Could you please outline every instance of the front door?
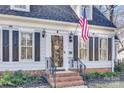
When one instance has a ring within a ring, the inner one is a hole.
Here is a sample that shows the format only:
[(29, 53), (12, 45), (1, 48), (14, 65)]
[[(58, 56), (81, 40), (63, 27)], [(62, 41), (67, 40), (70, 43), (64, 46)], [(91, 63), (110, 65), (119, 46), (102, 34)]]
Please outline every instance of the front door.
[(63, 36), (59, 36), (53, 35), (51, 36), (52, 48), (51, 49), (52, 53), (52, 57), (55, 64), (55, 66), (59, 67), (63, 67)]

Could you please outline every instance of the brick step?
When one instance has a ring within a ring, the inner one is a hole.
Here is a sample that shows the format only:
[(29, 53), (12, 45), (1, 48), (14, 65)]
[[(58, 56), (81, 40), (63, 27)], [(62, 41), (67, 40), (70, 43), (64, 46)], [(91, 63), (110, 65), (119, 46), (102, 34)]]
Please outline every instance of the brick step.
[[(84, 79), (80, 76), (72, 76), (64, 77), (66, 76), (62, 77), (56, 77), (56, 82), (63, 82), (67, 81), (68, 82), (69, 81), (73, 81), (82, 80)], [(52, 82), (54, 80), (51, 78), (49, 78), (49, 81)]]
[[(69, 87), (74, 86), (79, 86), (84, 84), (84, 81), (82, 80), (76, 80), (78, 81), (73, 81), (69, 82), (71, 81), (66, 82), (68, 81), (64, 82), (57, 82), (56, 85), (57, 88)], [(54, 87), (54, 83), (52, 81), (51, 86)]]
[[(79, 74), (74, 72), (66, 73), (60, 73), (62, 72), (58, 73), (56, 71), (56, 77), (66, 77), (70, 76), (68, 77), (73, 76), (79, 76)], [(51, 77), (51, 75), (48, 76)]]

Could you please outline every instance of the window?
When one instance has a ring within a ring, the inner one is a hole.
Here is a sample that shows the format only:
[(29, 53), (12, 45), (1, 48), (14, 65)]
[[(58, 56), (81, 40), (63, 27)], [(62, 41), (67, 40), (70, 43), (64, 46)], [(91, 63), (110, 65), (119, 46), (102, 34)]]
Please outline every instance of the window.
[(100, 38), (100, 48), (99, 46), (100, 50), (99, 53), (100, 51), (100, 60), (107, 60), (107, 47), (108, 49), (107, 44), (108, 46), (107, 42), (107, 38)]
[(10, 9), (14, 10), (23, 11), (29, 12), (30, 10), (30, 6), (28, 5), (12, 5), (11, 4)]
[[(82, 6), (82, 13), (83, 13), (85, 7), (86, 11), (86, 16), (88, 20), (92, 20), (92, 15), (93, 17), (92, 12), (93, 10), (91, 5), (86, 5), (88, 6)], [(82, 15), (83, 15), (84, 14), (82, 14)]]
[(21, 32), (21, 59), (32, 59), (32, 39), (33, 35), (32, 37), (33, 34), (32, 33), (28, 33), (27, 31), (27, 33), (23, 32)]
[(80, 43), (80, 58), (86, 60), (88, 59), (88, 51), (87, 47), (88, 43), (83, 41), (81, 38)]

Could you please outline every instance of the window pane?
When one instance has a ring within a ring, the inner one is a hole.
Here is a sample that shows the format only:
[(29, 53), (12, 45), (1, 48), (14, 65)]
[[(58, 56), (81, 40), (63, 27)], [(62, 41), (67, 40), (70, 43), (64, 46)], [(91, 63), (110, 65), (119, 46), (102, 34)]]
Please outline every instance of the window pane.
[(87, 43), (85, 42), (81, 39), (80, 42), (81, 40), (80, 45), (80, 58), (84, 60), (86, 60), (88, 58), (87, 49)]
[(32, 34), (31, 33), (28, 33), (26, 34), (27, 38), (27, 46), (32, 46)]
[(21, 45), (26, 46), (26, 34), (25, 33), (21, 33)]
[(27, 47), (27, 59), (32, 59), (32, 47)]
[(26, 59), (26, 47), (22, 47), (21, 50), (21, 59)]
[(100, 41), (100, 59), (102, 60), (106, 60), (107, 58), (107, 39), (101, 38)]

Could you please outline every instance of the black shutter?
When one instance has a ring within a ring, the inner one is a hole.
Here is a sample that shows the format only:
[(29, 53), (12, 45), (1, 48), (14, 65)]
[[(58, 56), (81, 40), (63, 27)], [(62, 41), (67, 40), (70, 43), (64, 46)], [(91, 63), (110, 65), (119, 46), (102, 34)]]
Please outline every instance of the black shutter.
[(2, 39), (3, 47), (3, 61), (9, 61), (9, 30), (3, 30), (2, 33), (3, 39), (2, 37), (3, 41)]
[(95, 50), (94, 52), (95, 56), (95, 61), (98, 61), (98, 54), (99, 56), (98, 49), (98, 37), (95, 37), (95, 48), (94, 46)]
[(13, 61), (19, 61), (19, 32), (17, 31), (13, 31), (13, 37), (12, 35), (13, 41), (12, 45), (13, 43)]
[(112, 38), (108, 38), (108, 60), (112, 60)]
[(40, 33), (39, 32), (35, 32), (35, 61), (40, 61)]
[(89, 40), (89, 61), (93, 61), (93, 37), (90, 37)]
[(73, 54), (74, 58), (74, 61), (77, 61), (78, 59), (78, 36), (74, 36), (74, 41), (73, 39), (74, 43), (73, 41), (74, 46), (73, 44), (74, 49), (73, 47), (74, 51), (73, 49), (74, 54), (73, 52), (74, 56)]

